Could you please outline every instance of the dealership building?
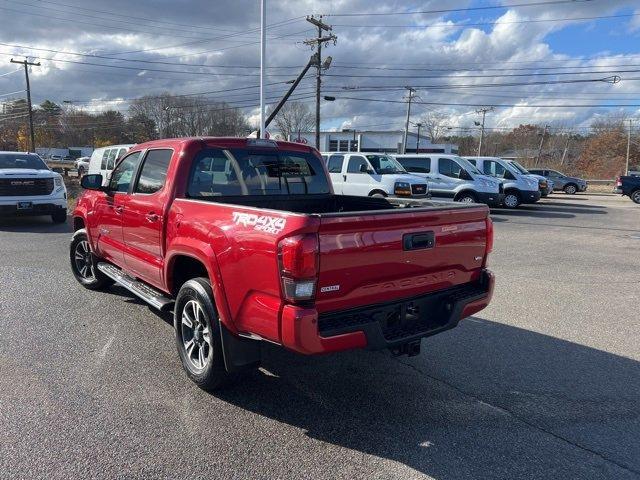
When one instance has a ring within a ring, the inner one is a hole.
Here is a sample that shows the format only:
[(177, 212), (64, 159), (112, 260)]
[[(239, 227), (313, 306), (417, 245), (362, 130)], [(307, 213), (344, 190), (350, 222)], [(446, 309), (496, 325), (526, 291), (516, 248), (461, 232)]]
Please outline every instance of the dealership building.
[[(350, 131), (321, 131), (320, 136), (320, 151), (335, 152), (363, 151), (368, 152), (401, 153), (404, 141), (404, 131)], [(437, 153), (458, 154), (458, 146), (453, 144), (433, 144), (423, 136), (418, 137), (414, 132), (408, 132), (406, 153)], [(315, 132), (304, 132), (299, 135), (293, 134), (289, 140), (311, 145), (315, 145)]]

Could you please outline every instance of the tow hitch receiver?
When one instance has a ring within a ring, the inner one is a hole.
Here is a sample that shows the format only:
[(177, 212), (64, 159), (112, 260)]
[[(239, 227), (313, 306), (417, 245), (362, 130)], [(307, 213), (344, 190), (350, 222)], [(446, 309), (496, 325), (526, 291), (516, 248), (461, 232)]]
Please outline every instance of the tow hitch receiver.
[(420, 353), (421, 340), (419, 338), (418, 340), (389, 348), (393, 356), (397, 356), (406, 355), (410, 357), (419, 355)]

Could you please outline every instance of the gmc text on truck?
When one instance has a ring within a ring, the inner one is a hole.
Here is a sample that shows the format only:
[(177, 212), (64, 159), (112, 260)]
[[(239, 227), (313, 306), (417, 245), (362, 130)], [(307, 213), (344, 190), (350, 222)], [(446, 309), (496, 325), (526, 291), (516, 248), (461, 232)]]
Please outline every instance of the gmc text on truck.
[(486, 265), (493, 241), (493, 229), (486, 205), (440, 203), (420, 200), (334, 195), (325, 165), (317, 151), (304, 145), (258, 139), (222, 138), (186, 138), (155, 141), (137, 145), (120, 160), (105, 187), (101, 175), (87, 175), (81, 180), (85, 190), (73, 214), (74, 233), (70, 246), (71, 268), (79, 283), (90, 289), (100, 289), (116, 282), (159, 310), (173, 310), (176, 345), (186, 373), (197, 385), (210, 390), (219, 386), (234, 372), (259, 365), (261, 341), (274, 343), (302, 354), (319, 354), (359, 348), (392, 350), (396, 354), (417, 354), (422, 338), (453, 328), (462, 319), (484, 309), (492, 297), (494, 280)]

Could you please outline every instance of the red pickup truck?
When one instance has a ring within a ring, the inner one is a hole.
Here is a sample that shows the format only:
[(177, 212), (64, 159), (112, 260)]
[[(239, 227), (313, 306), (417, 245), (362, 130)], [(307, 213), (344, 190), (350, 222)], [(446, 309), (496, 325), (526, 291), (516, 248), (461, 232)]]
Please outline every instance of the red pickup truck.
[(70, 246), (71, 268), (79, 283), (90, 289), (100, 289), (116, 282), (159, 310), (173, 310), (177, 350), (189, 377), (204, 389), (215, 389), (233, 372), (259, 364), (261, 341), (271, 342), (303, 354), (318, 354), (358, 348), (390, 349), (397, 354), (418, 354), (421, 338), (443, 332), (489, 304), (495, 280), (485, 265), (493, 244), (493, 228), (486, 206), (399, 199), (334, 195), (326, 168), (317, 150), (299, 144), (258, 139), (226, 138), (163, 139), (134, 146), (119, 162), (104, 187), (101, 175), (86, 175), (81, 179), (85, 190), (73, 213), (74, 234)]

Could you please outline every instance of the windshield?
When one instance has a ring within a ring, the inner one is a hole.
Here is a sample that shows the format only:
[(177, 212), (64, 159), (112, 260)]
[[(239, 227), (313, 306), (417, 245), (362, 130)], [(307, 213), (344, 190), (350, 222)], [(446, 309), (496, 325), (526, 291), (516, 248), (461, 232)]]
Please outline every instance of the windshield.
[(456, 162), (458, 162), (467, 172), (478, 175), (483, 175), (477, 168), (476, 166), (466, 159), (465, 159), (461, 157), (454, 157)]
[(47, 170), (48, 168), (44, 162), (36, 155), (32, 155), (16, 153), (15, 154), (9, 153), (0, 153), (0, 169), (26, 169)]
[(373, 154), (371, 155), (366, 155), (367, 160), (369, 161), (371, 165), (378, 174), (392, 174), (407, 173), (403, 166), (397, 161), (391, 157), (384, 155), (377, 155)]
[(309, 153), (297, 152), (232, 149), (227, 150), (217, 149), (208, 149), (203, 151), (195, 158), (188, 188), (188, 196), (195, 197), (254, 195), (311, 194), (326, 194), (330, 192), (330, 187), (320, 159)]
[(522, 166), (522, 165), (515, 161), (510, 161), (509, 163), (521, 173), (527, 175), (531, 174), (530, 173), (527, 169)]

